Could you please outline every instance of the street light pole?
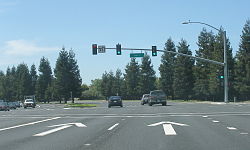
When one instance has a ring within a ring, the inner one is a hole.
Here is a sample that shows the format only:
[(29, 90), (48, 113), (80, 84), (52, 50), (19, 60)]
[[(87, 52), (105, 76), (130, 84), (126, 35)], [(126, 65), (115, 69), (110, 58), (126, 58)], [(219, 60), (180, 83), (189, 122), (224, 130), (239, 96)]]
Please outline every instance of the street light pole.
[[(226, 32), (224, 29), (223, 33), (224, 49), (224, 64), (223, 62), (224, 70), (224, 102), (227, 103), (228, 103), (228, 69), (227, 56), (226, 41)], [(187, 21), (189, 22), (184, 22), (181, 24), (189, 24), (193, 23), (202, 24), (210, 27), (220, 32), (220, 29), (216, 28), (213, 26), (206, 23), (200, 22), (195, 22)]]
[(227, 61), (227, 57), (226, 42), (226, 31), (223, 32), (224, 46), (224, 102), (227, 103), (228, 103), (228, 68), (227, 64), (228, 65)]

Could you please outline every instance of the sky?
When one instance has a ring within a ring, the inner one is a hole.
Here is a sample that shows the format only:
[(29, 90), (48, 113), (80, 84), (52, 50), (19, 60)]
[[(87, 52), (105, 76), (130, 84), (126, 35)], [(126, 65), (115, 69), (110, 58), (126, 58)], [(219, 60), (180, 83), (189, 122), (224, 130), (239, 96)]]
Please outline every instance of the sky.
[[(182, 38), (186, 40), (190, 47), (194, 55), (197, 48), (197, 38), (203, 27), (216, 33), (217, 31), (203, 25), (195, 24), (183, 25), (182, 22), (187, 21), (197, 21), (206, 23), (218, 28), (223, 27), (226, 31), (232, 47), (234, 56), (237, 51), (243, 27), (247, 19), (250, 19), (250, 0), (187, 0), (103, 0), (0, 0), (0, 70), (5, 72), (8, 66), (16, 66), (21, 63), (26, 63), (29, 67), (34, 63), (38, 69), (40, 60), (43, 56), (49, 59), (52, 69), (54, 69), (59, 52), (64, 45), (66, 50), (73, 49), (76, 55), (83, 83), (90, 85), (92, 80), (100, 78), (105, 71), (115, 71), (119, 68), (123, 73), (126, 66), (130, 61), (130, 53), (139, 51), (122, 51), (122, 56), (117, 56), (115, 50), (107, 50), (105, 54), (92, 55), (92, 44), (104, 45), (107, 47), (115, 47), (117, 43), (121, 44), (122, 48), (144, 48), (149, 49), (154, 45), (159, 49), (163, 49), (164, 44), (170, 36), (177, 46)], [(151, 57), (154, 68), (158, 77), (160, 75), (158, 70), (161, 58), (161, 54), (159, 52), (157, 57)], [(142, 59), (137, 58), (138, 62)]]

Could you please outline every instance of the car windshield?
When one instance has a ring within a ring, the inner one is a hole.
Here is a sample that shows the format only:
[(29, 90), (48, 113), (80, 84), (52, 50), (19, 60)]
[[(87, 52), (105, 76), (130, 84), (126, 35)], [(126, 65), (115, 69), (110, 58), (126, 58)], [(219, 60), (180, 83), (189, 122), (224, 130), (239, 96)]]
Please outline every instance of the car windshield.
[(121, 97), (117, 96), (114, 96), (110, 97), (110, 100), (114, 101), (115, 100), (121, 100)]
[(33, 100), (32, 99), (29, 99), (25, 100), (25, 102), (33, 102)]
[(154, 91), (150, 93), (152, 94), (150, 95), (155, 96), (166, 96), (164, 92), (162, 91)]

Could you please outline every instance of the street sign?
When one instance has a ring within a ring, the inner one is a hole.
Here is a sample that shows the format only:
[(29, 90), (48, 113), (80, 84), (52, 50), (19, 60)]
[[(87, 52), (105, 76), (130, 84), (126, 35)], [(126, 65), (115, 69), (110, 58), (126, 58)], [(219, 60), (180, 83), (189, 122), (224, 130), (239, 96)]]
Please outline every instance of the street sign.
[(132, 53), (131, 52), (130, 57), (144, 57), (144, 53)]
[(98, 48), (98, 53), (105, 53), (106, 50), (105, 45), (99, 45)]

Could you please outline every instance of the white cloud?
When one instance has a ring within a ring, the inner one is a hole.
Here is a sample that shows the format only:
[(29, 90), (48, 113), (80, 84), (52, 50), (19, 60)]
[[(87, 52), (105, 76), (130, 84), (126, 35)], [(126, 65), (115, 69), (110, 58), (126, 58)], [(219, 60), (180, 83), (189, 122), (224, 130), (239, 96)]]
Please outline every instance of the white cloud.
[(5, 42), (5, 45), (3, 49), (4, 53), (8, 55), (28, 56), (30, 56), (44, 52), (54, 52), (59, 50), (59, 48), (57, 47), (43, 47), (36, 45), (36, 43), (30, 41), (22, 40), (13, 40)]

